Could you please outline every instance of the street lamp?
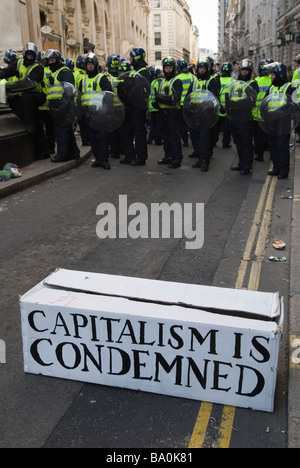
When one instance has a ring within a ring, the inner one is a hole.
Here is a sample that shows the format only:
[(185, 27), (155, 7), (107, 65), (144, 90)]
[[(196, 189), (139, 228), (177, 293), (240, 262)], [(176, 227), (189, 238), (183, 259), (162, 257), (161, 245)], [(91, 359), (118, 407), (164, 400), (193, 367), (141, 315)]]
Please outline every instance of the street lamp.
[(282, 47), (284, 43), (284, 40), (280, 37), (278, 37), (277, 40), (276, 44), (280, 49), (281, 45)]
[(286, 32), (285, 37), (286, 44), (287, 43), (289, 43), (293, 41), (294, 39), (294, 34), (290, 32)]

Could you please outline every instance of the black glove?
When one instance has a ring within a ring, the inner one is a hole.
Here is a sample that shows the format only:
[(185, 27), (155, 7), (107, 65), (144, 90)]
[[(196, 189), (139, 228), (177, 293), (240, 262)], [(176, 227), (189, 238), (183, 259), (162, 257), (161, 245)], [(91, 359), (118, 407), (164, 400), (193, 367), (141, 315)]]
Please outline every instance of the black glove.
[(49, 79), (49, 83), (52, 85), (54, 85), (54, 80), (53, 76), (50, 76)]

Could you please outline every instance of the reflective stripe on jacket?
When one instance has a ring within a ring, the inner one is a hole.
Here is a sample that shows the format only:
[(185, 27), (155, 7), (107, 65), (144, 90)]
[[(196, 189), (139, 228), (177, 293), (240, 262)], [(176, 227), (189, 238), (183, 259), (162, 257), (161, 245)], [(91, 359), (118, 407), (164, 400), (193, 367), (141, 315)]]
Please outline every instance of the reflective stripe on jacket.
[(262, 120), (261, 115), (260, 108), (261, 104), (265, 97), (272, 84), (271, 78), (268, 76), (261, 76), (263, 77), (258, 77), (254, 80), (257, 82), (259, 88), (259, 92), (257, 96), (256, 102), (256, 106), (253, 110), (253, 116), (254, 120)]
[[(20, 80), (24, 80), (26, 78), (30, 78), (30, 73), (36, 68), (40, 66), (38, 62), (37, 61), (27, 67), (24, 64), (24, 59), (19, 59), (17, 65), (17, 69), (19, 73), (19, 77), (16, 81)], [(42, 92), (42, 83), (38, 83), (35, 89), (33, 90), (36, 92)]]

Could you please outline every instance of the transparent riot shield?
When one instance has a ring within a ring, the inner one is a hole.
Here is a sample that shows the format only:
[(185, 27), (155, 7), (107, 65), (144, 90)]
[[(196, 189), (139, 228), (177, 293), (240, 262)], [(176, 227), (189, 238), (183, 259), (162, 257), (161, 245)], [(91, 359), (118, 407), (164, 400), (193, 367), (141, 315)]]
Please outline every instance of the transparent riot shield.
[(220, 105), (218, 100), (212, 92), (205, 90), (197, 90), (186, 97), (183, 109), (183, 116), (186, 123), (189, 127), (197, 131), (209, 130), (214, 127), (217, 122), (219, 118)]
[(49, 108), (52, 116), (54, 120), (68, 124), (72, 124), (80, 119), (81, 113), (81, 97), (79, 91), (71, 84), (67, 82), (63, 82), (58, 85), (57, 84), (49, 87), (48, 91), (50, 98), (48, 101)]
[(124, 105), (114, 93), (107, 91), (103, 92), (94, 92), (92, 96), (89, 100), (89, 105), (83, 107), (85, 119), (90, 127), (96, 131), (103, 131), (109, 133), (118, 129), (123, 123), (125, 115), (125, 110)]
[(118, 84), (117, 88), (119, 97), (126, 107), (137, 110), (146, 110), (148, 106), (150, 91), (151, 86), (147, 79), (138, 73), (130, 71), (122, 74), (118, 77)]
[(233, 81), (230, 85), (229, 89), (229, 93), (225, 95), (226, 101), (226, 109), (228, 117), (232, 122), (244, 122), (252, 119), (252, 111), (256, 104), (257, 94), (256, 90), (252, 87), (251, 82)]
[(296, 128), (300, 121), (300, 108), (298, 102), (293, 100), (293, 96), (283, 94), (282, 92), (278, 94), (271, 94), (262, 101), (260, 108), (261, 118), (259, 122), (260, 127), (268, 134), (274, 136), (278, 136), (290, 134), (293, 126)]

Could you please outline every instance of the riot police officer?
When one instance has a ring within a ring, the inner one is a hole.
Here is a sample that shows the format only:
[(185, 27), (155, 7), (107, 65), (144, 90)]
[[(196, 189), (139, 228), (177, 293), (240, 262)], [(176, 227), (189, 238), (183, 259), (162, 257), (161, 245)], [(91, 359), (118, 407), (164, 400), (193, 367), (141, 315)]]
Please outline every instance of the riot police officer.
[[(90, 53), (86, 55), (84, 60), (87, 73), (80, 82), (79, 86), (79, 90), (82, 94), (81, 98), (83, 111), (90, 105), (91, 101), (95, 94), (95, 92), (111, 91), (111, 87), (108, 78), (103, 74), (99, 73), (99, 64), (97, 56), (93, 53)], [(88, 135), (95, 158), (95, 162), (92, 163), (92, 167), (100, 167), (106, 170), (110, 170), (110, 166), (108, 161), (109, 157), (109, 146), (107, 134), (102, 129), (97, 130), (93, 129), (86, 119), (86, 126), (88, 130)], [(86, 114), (84, 113), (83, 117), (86, 118)]]
[[(268, 144), (272, 162), (273, 162), (273, 169), (267, 173), (271, 176), (276, 176), (280, 179), (285, 179), (289, 177), (290, 163), (290, 152), (289, 148), (290, 138), (290, 125), (288, 122), (286, 132), (280, 132), (280, 135), (273, 134), (275, 135), (268, 134)], [(288, 82), (286, 66), (282, 63), (275, 62), (268, 65), (271, 72), (270, 78), (271, 76), (272, 83), (267, 95), (277, 95), (292, 96), (294, 91), (292, 83)], [(270, 112), (272, 112), (272, 103), (270, 106)]]
[(155, 100), (155, 94), (159, 89), (159, 85), (163, 78), (163, 73), (161, 67), (154, 66), (150, 68), (151, 78), (152, 76), (151, 89), (149, 99), (149, 103), (148, 110), (150, 117), (150, 129), (148, 137), (148, 144), (152, 144), (154, 139), (156, 145), (162, 145), (162, 140), (160, 128), (158, 122), (158, 109), (153, 108), (153, 103)]
[(229, 62), (224, 62), (221, 67), (221, 74), (220, 81), (221, 85), (220, 96), (220, 117), (217, 126), (217, 134), (216, 138), (218, 141), (218, 137), (221, 130), (223, 131), (223, 139), (222, 143), (224, 149), (231, 148), (231, 136), (230, 123), (226, 111), (226, 94), (228, 94), (230, 85), (234, 78), (232, 78), (233, 69), (233, 65)]
[[(300, 89), (300, 54), (299, 54), (295, 57), (294, 62), (294, 70), (292, 80), (293, 84), (295, 82), (297, 82), (298, 86), (298, 89)], [(295, 130), (298, 135), (299, 138), (297, 142), (300, 143), (300, 123), (296, 128)]]
[(109, 56), (106, 61), (106, 67), (109, 74), (111, 76), (115, 78), (117, 78), (119, 74), (119, 70), (120, 58), (121, 58), (119, 54), (114, 54), (110, 56)]
[(196, 75), (192, 74), (189, 68), (189, 64), (183, 59), (177, 60), (177, 71), (178, 73), (177, 78), (182, 81), (182, 85), (183, 89), (181, 97), (181, 137), (183, 142), (183, 146), (188, 146), (188, 129), (183, 117), (183, 113), (182, 110), (191, 85), (197, 81)]
[[(198, 157), (198, 161), (191, 166), (194, 168), (200, 168), (201, 172), (208, 172), (211, 158), (213, 152), (213, 148), (215, 141), (215, 128), (211, 128), (213, 129), (197, 131), (193, 129), (190, 130), (191, 137), (194, 150), (192, 157)], [(212, 60), (208, 57), (201, 57), (197, 64), (197, 77), (198, 81), (191, 87), (194, 91), (198, 89), (208, 90), (218, 98), (220, 93), (221, 84), (220, 83), (220, 76), (214, 73)]]
[(67, 58), (65, 61), (65, 66), (69, 68), (74, 74), (75, 71), (75, 63), (73, 59), (71, 59)]
[(158, 164), (162, 165), (167, 164), (171, 169), (175, 169), (181, 167), (181, 162), (183, 158), (180, 135), (181, 129), (181, 98), (183, 90), (182, 81), (176, 77), (176, 63), (173, 57), (167, 57), (162, 61), (162, 65), (165, 78), (160, 84), (158, 91), (155, 91), (155, 99), (153, 106), (159, 110), (158, 119), (163, 141), (164, 153), (164, 158), (158, 161)]
[[(142, 109), (137, 109), (134, 104), (127, 101), (125, 110), (126, 114), (124, 122), (119, 131), (125, 158), (119, 162), (122, 164), (129, 164), (132, 166), (138, 166), (145, 165), (148, 158), (146, 122), (146, 107)], [(133, 80), (138, 79), (137, 75), (141, 75), (149, 86), (149, 93), (150, 91), (151, 77), (145, 60), (146, 54), (144, 49), (139, 47), (131, 48), (129, 60), (133, 70), (130, 74), (130, 76)], [(119, 90), (119, 95), (123, 101), (123, 95), (122, 98)]]
[[(85, 75), (86, 73), (84, 58), (85, 57), (83, 54), (79, 54), (76, 60), (76, 67), (74, 71), (75, 86), (78, 90), (80, 82)], [(82, 146), (90, 146), (90, 143), (88, 137), (88, 129), (87, 131), (85, 120), (80, 117), (78, 122), (80, 133), (81, 138)]]
[(38, 48), (34, 43), (30, 42), (24, 46), (24, 58), (12, 61), (6, 69), (0, 70), (0, 79), (9, 79), (13, 77), (15, 78), (7, 84), (7, 94), (16, 95), (9, 99), (9, 104), (12, 110), (22, 121), (26, 126), (28, 133), (33, 135), (34, 144), (36, 156), (39, 160), (50, 156), (50, 150), (43, 129), (42, 123), (39, 117), (38, 109), (45, 101), (45, 96), (43, 92), (42, 86), (44, 74), (44, 68), (38, 63), (37, 58)]
[[(56, 137), (55, 128), (55, 124), (54, 120), (51, 115), (49, 108), (46, 102), (41, 106), (39, 108), (39, 114), (43, 123), (45, 130), (46, 136), (50, 149), (50, 154), (55, 154)], [(41, 50), (38, 54), (38, 60), (44, 68), (43, 91), (46, 96), (47, 92), (50, 85), (49, 79), (51, 76), (51, 70), (47, 65), (47, 61), (45, 58), (45, 52)]]
[(270, 72), (266, 66), (275, 61), (266, 59), (268, 60), (260, 60), (258, 68), (258, 75), (255, 79), (258, 86), (258, 93), (256, 101), (256, 105), (253, 111), (253, 118), (254, 140), (254, 151), (256, 155), (255, 161), (264, 161), (264, 153), (268, 148), (267, 140), (267, 136), (260, 126), (259, 121), (261, 117), (260, 112), (260, 108), (261, 104), (267, 93), (272, 83), (270, 76)]
[[(257, 83), (252, 80), (253, 62), (249, 59), (244, 59), (241, 63), (241, 68), (238, 81), (249, 84), (249, 87), (241, 85), (242, 86), (236, 88), (236, 93), (232, 96), (232, 100), (230, 105), (231, 117), (231, 130), (237, 149), (239, 160), (238, 165), (231, 168), (232, 171), (238, 171), (242, 176), (250, 175), (252, 169), (254, 156), (253, 137), (253, 129), (252, 110), (255, 105), (258, 88)], [(242, 108), (244, 101), (247, 105), (247, 109)], [(253, 104), (252, 109), (250, 105), (248, 106), (248, 101), (251, 105), (251, 99)], [(253, 91), (253, 100), (249, 93)]]
[[(122, 60), (119, 54), (116, 53), (108, 57), (106, 61), (106, 70), (107, 68), (106, 76), (110, 83), (112, 91), (117, 95), (118, 94), (117, 90), (118, 82), (119, 70), (119, 66)], [(108, 134), (109, 141), (110, 153), (111, 158), (116, 159), (120, 159), (121, 149), (121, 143), (119, 129), (118, 129)]]
[(20, 59), (19, 58), (17, 51), (13, 49), (8, 49), (7, 51), (6, 49), (4, 56), (4, 60), (5, 64), (9, 66), (10, 65), (14, 62)]
[[(74, 76), (70, 69), (64, 65), (62, 57), (59, 51), (51, 49), (46, 52), (45, 57), (47, 61), (47, 65), (51, 71), (51, 75), (49, 78), (49, 83), (50, 85), (47, 91), (47, 100), (50, 110), (56, 107), (56, 106), (62, 100), (64, 92), (61, 83), (69, 83), (74, 86), (75, 84)], [(79, 159), (80, 155), (80, 152), (75, 139), (73, 128), (73, 122), (65, 121), (63, 114), (55, 117), (55, 130), (57, 146), (57, 153), (55, 157), (50, 160), (54, 163), (59, 163), (67, 161), (71, 159)]]

